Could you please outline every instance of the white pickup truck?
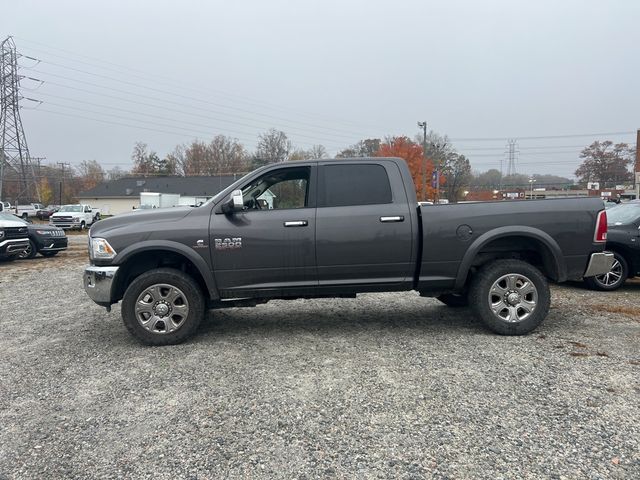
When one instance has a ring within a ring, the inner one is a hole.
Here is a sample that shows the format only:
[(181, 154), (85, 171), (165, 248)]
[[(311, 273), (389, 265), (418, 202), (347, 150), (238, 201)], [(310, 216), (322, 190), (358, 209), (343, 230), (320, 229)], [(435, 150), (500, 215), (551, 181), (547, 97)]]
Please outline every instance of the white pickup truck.
[(49, 225), (60, 227), (64, 229), (78, 229), (83, 230), (97, 221), (100, 220), (100, 213), (99, 209), (92, 208), (90, 205), (82, 204), (76, 204), (74, 205), (63, 205), (60, 210), (52, 215), (49, 220)]
[(44, 209), (44, 205), (37, 203), (30, 203), (32, 204), (17, 205), (14, 209), (16, 215), (26, 220), (27, 218), (36, 217), (38, 211)]

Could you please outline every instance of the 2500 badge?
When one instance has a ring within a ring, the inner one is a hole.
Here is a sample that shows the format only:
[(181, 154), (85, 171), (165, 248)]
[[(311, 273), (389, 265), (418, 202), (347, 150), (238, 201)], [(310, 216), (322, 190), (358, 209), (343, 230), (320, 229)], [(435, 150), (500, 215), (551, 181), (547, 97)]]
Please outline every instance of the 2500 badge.
[(242, 248), (242, 237), (234, 237), (232, 238), (228, 238), (220, 239), (218, 238), (214, 239), (214, 248), (217, 250), (223, 250), (238, 249)]

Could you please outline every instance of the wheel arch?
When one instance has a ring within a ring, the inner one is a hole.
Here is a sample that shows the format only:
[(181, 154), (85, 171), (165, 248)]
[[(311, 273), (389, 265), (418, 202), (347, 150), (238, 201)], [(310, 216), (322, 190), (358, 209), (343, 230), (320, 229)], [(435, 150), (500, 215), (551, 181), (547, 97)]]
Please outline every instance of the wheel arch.
[(137, 243), (123, 250), (116, 258), (114, 263), (119, 268), (112, 291), (113, 300), (117, 301), (121, 299), (128, 284), (139, 275), (152, 268), (175, 268), (191, 275), (209, 299), (215, 299), (219, 298), (217, 287), (210, 268), (202, 257), (192, 250), (177, 242), (165, 241), (146, 241)]
[(472, 268), (480, 266), (491, 260), (502, 258), (521, 258), (530, 262), (542, 270), (545, 275), (557, 282), (561, 282), (567, 280), (567, 268), (560, 248), (556, 241), (544, 231), (529, 226), (510, 226), (497, 228), (484, 233), (472, 243), (464, 256), (457, 273), (455, 287), (457, 291), (463, 289), (468, 280)]

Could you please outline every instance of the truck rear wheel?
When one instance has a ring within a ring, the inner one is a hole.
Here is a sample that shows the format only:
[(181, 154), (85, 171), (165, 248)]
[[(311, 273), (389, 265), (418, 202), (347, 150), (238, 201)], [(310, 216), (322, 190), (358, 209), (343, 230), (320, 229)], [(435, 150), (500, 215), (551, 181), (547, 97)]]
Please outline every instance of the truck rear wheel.
[(472, 280), (469, 296), (469, 301), (476, 313), (487, 327), (496, 333), (503, 335), (522, 335), (530, 332), (539, 326), (546, 317), (550, 306), (550, 292), (548, 282), (542, 273), (535, 267), (525, 262), (518, 260), (497, 260), (482, 267), (476, 274)]
[(167, 268), (159, 268), (147, 272), (135, 278), (128, 287), (124, 295), (122, 305), (122, 316), (124, 324), (131, 334), (144, 344), (157, 346), (179, 344), (194, 334), (203, 318), (205, 310), (203, 294), (197, 283), (189, 276), (178, 270)]

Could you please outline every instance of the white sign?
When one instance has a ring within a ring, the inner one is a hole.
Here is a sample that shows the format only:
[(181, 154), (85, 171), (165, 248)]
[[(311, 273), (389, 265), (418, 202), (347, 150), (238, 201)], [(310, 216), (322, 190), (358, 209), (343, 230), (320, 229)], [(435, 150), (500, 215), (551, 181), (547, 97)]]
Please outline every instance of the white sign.
[(604, 192), (605, 191), (601, 192), (601, 196), (604, 197), (611, 197), (612, 195), (612, 193), (608, 191)]
[(598, 190), (600, 189), (599, 182), (588, 182), (587, 185), (587, 189), (590, 190)]
[(508, 192), (507, 194), (506, 192), (506, 197), (512, 199), (518, 198), (519, 195), (518, 192)]

